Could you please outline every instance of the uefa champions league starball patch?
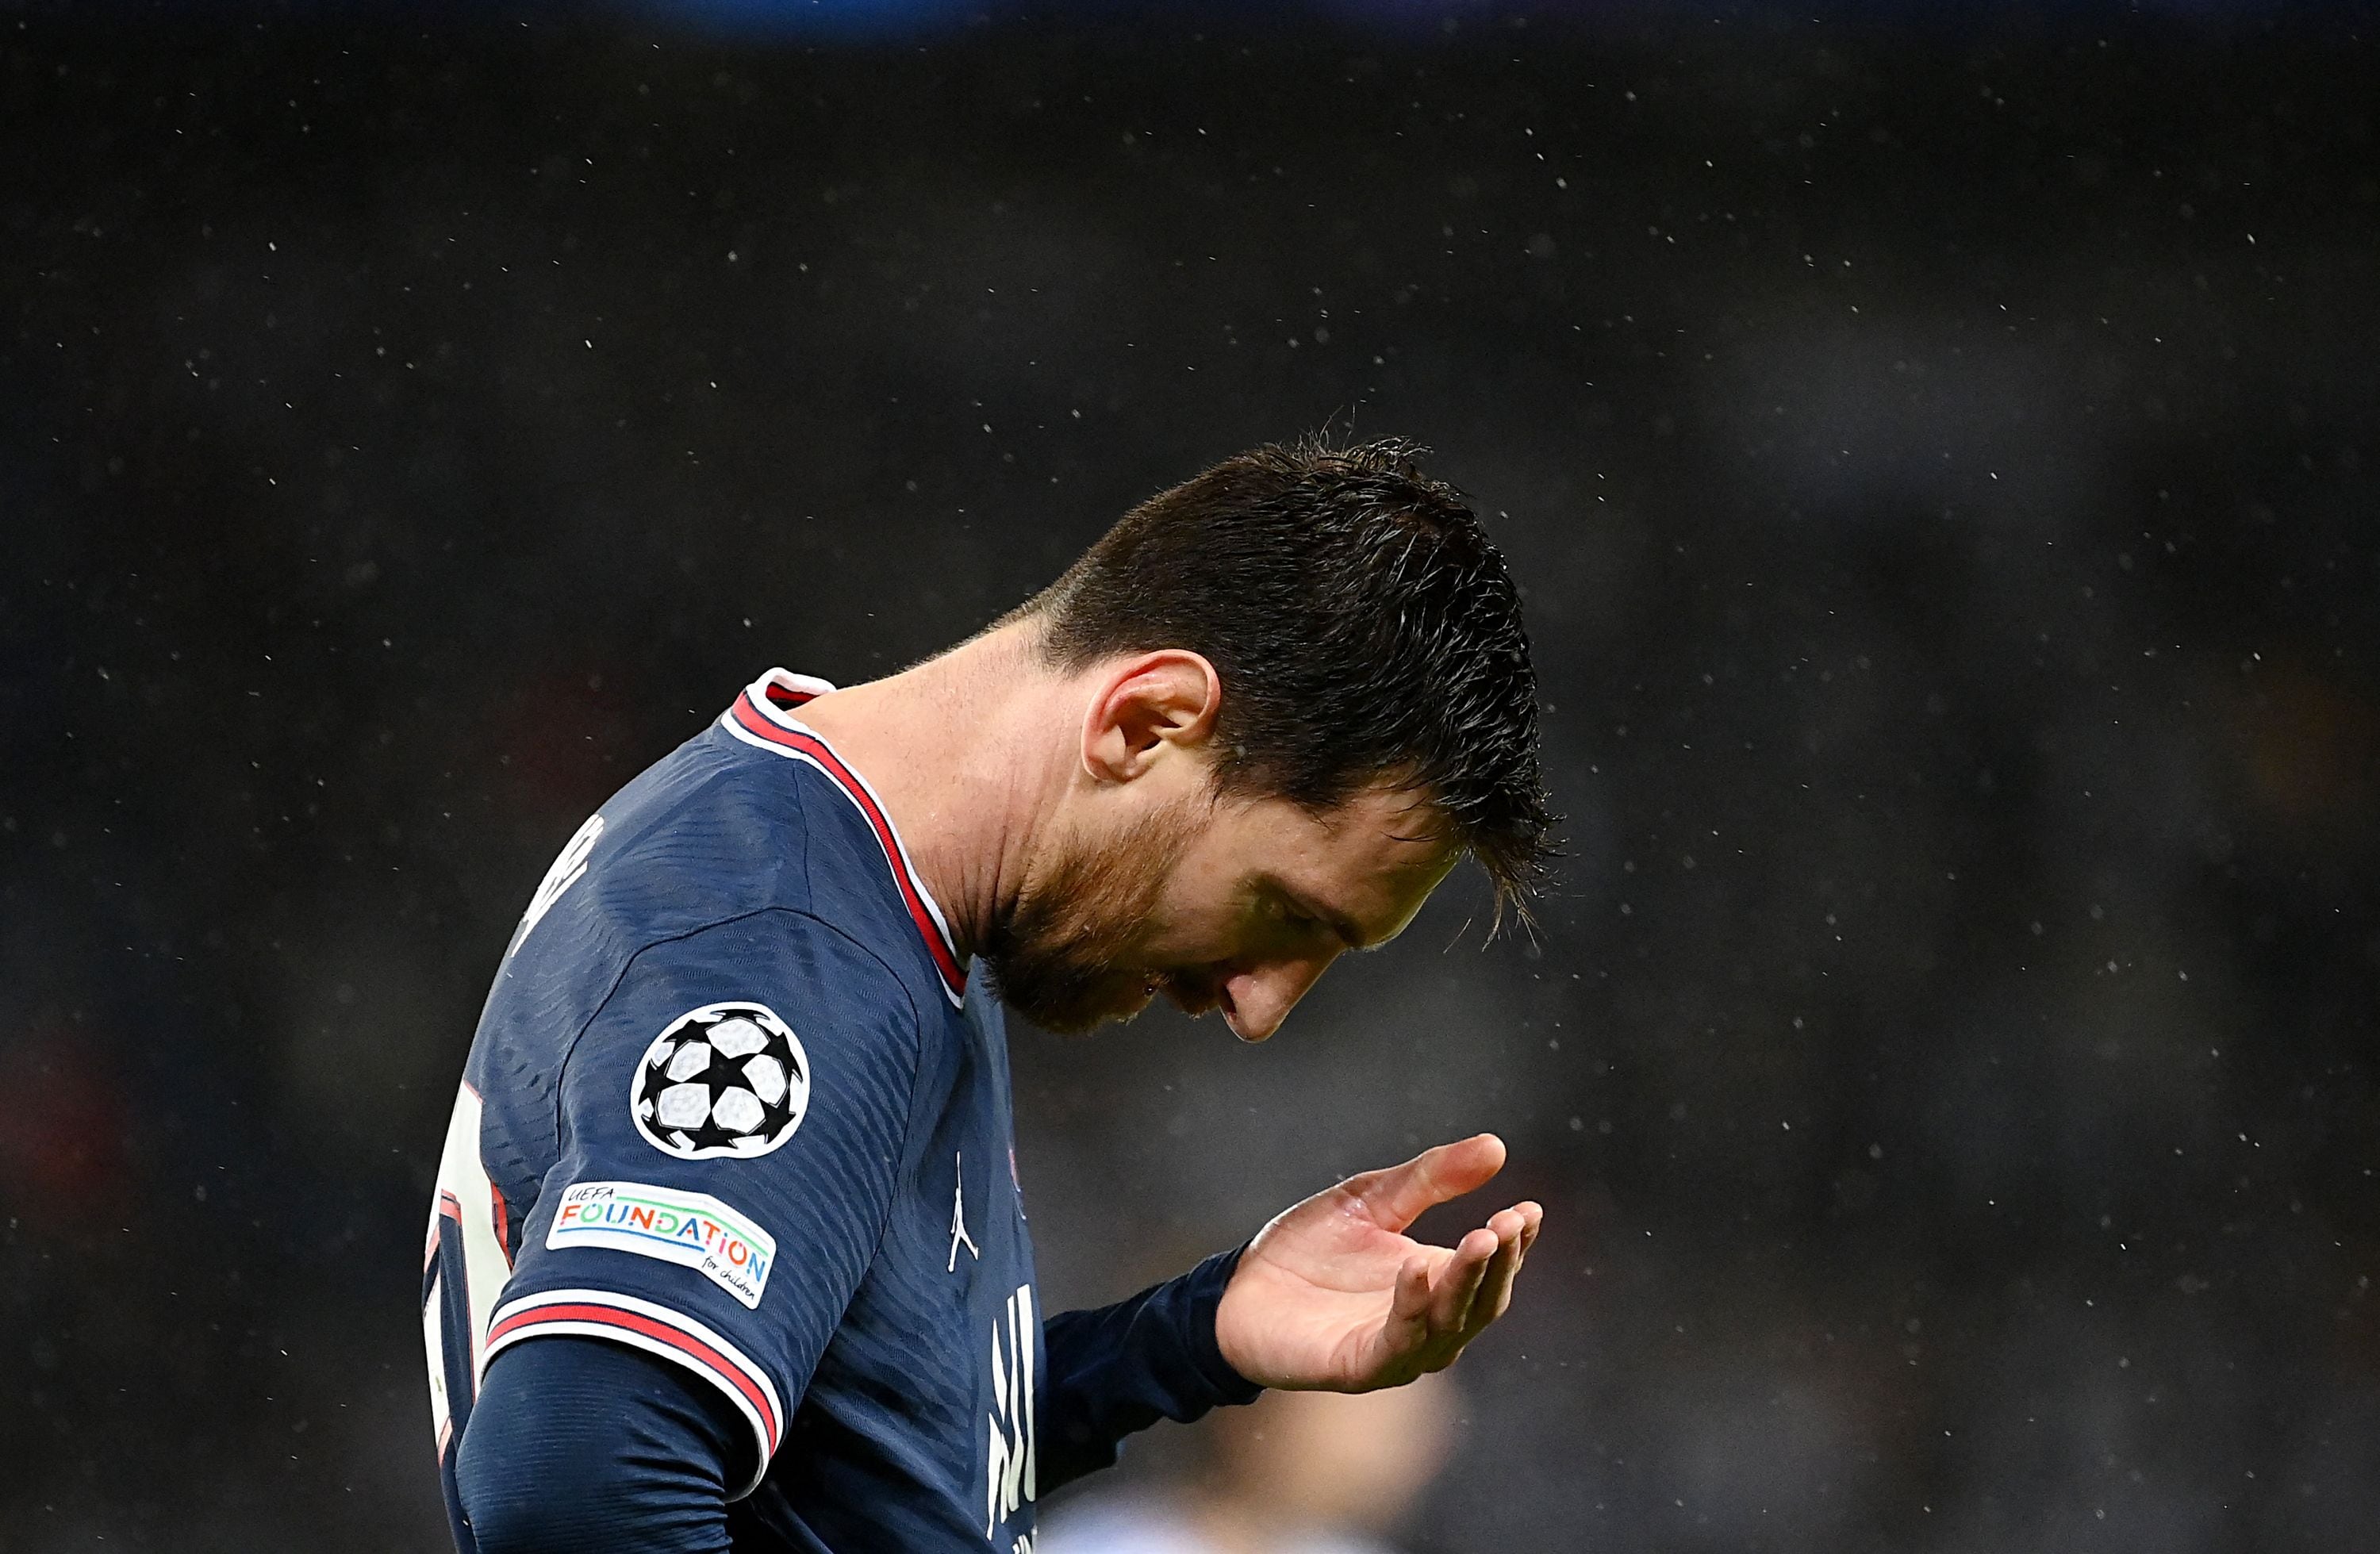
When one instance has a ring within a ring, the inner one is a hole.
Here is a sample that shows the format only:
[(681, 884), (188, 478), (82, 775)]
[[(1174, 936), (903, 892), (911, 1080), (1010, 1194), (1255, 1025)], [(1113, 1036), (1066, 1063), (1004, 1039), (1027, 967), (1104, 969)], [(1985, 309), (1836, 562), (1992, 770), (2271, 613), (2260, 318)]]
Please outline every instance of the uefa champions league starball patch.
[(730, 1002), (702, 1006), (675, 1018), (650, 1045), (631, 1078), (629, 1101), (632, 1118), (641, 1136), (663, 1152), (682, 1159), (759, 1158), (780, 1147), (799, 1128), (810, 1094), (810, 1069), (805, 1050), (792, 1030), (773, 1011), (758, 1002)]

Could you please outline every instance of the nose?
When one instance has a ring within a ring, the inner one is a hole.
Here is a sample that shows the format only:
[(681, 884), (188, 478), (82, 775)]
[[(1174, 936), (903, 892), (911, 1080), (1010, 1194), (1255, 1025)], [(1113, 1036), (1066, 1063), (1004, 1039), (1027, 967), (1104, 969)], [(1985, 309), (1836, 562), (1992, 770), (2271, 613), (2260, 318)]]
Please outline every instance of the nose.
[(1227, 1025), (1241, 1041), (1258, 1044), (1275, 1033), (1298, 1002), (1320, 977), (1336, 953), (1291, 962), (1271, 963), (1229, 973), (1220, 982), (1219, 1001)]

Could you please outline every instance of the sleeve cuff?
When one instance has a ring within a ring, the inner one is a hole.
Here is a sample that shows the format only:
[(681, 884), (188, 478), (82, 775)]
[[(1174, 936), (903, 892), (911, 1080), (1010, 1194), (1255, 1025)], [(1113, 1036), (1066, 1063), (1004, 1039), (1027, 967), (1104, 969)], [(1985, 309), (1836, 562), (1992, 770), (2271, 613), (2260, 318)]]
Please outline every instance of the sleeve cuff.
[(1183, 1342), (1190, 1364), (1210, 1395), (1209, 1406), (1247, 1403), (1264, 1390), (1240, 1375), (1222, 1354), (1217, 1333), (1217, 1317), (1222, 1295), (1247, 1244), (1210, 1257), (1181, 1278)]
[(500, 1305), (492, 1318), (486, 1354), (489, 1359), (512, 1343), (551, 1333), (609, 1339), (684, 1366), (721, 1390), (754, 1431), (759, 1459), (751, 1481), (730, 1493), (738, 1499), (757, 1488), (782, 1439), (784, 1414), (776, 1388), (764, 1370), (723, 1336), (677, 1311), (650, 1302), (601, 1291), (558, 1290), (521, 1296)]

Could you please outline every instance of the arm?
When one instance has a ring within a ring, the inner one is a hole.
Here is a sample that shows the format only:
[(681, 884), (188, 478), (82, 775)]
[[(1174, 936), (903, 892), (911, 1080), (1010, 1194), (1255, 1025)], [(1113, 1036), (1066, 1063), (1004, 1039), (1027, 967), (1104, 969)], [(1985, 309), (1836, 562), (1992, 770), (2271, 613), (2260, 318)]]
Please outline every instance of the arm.
[(1038, 1401), (1037, 1477), (1043, 1492), (1114, 1463), (1123, 1438), (1163, 1418), (1187, 1424), (1219, 1404), (1247, 1402), (1261, 1390), (1231, 1369), (1216, 1342), (1216, 1311), (1242, 1254), (1235, 1251), (1210, 1257), (1190, 1272), (1108, 1307), (1059, 1314), (1043, 1324), (1048, 1381)]
[(678, 1366), (632, 1348), (589, 1338), (558, 1336), (516, 1345), (491, 1361), (460, 1447), (455, 1479), (479, 1554), (575, 1554), (598, 1548), (617, 1554), (726, 1554), (726, 1497), (750, 1473), (748, 1430), (718, 1393)]

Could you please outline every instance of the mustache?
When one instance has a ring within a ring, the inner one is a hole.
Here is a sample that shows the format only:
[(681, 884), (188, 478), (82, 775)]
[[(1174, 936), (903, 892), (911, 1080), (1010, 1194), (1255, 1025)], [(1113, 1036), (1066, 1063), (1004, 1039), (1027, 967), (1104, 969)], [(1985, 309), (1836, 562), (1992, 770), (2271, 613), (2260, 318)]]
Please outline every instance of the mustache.
[(1220, 1002), (1220, 987), (1213, 977), (1184, 971), (1172, 971), (1152, 976), (1148, 984), (1153, 993), (1161, 993), (1184, 1014), (1196, 1017), (1212, 1012)]

